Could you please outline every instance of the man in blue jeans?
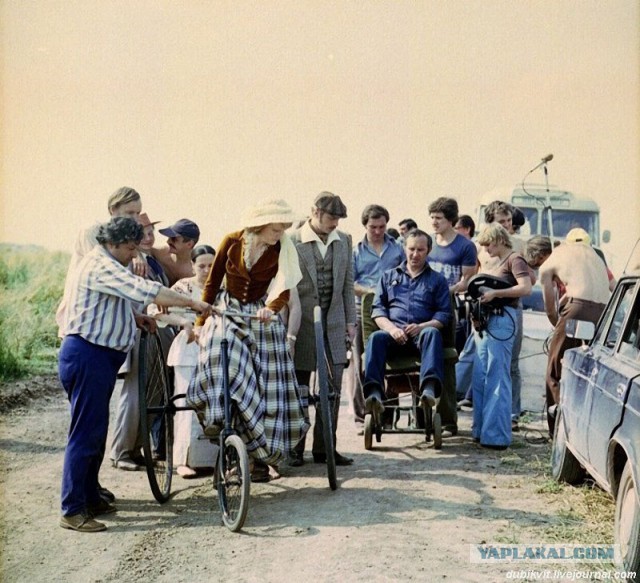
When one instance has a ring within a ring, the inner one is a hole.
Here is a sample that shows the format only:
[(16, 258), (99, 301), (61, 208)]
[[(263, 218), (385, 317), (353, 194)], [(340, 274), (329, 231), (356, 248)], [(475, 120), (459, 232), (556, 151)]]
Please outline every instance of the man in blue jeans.
[(420, 376), (420, 397), (423, 405), (434, 407), (442, 391), (444, 365), (442, 331), (452, 317), (448, 283), (444, 276), (431, 269), (426, 260), (432, 246), (432, 239), (427, 233), (416, 229), (408, 234), (405, 243), (405, 260), (400, 266), (386, 271), (378, 284), (373, 305), (372, 315), (379, 329), (370, 336), (365, 351), (365, 379), (364, 383), (365, 411), (379, 418), (384, 409), (384, 376), (387, 357), (398, 354), (419, 354), (421, 359)]

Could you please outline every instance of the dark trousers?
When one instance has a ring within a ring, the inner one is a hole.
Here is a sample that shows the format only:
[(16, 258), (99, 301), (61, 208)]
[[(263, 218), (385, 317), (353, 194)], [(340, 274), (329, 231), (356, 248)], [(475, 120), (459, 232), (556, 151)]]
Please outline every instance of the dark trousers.
[(63, 467), (61, 497), (62, 515), (74, 515), (86, 511), (87, 506), (99, 502), (98, 483), (98, 476), (105, 450), (109, 419), (109, 403), (114, 387), (118, 371), (126, 357), (126, 353), (93, 344), (76, 335), (70, 335), (63, 340), (59, 356), (59, 377), (70, 402), (71, 419)]
[(420, 356), (420, 387), (427, 380), (435, 380), (436, 390), (436, 396), (440, 395), (443, 386), (444, 372), (444, 356), (442, 335), (438, 329), (431, 327), (427, 327), (421, 331), (418, 337), (405, 345), (398, 344), (387, 332), (380, 330), (376, 331), (369, 337), (365, 351), (365, 373), (364, 388), (365, 398), (370, 396), (372, 389), (378, 387), (384, 396), (384, 382), (385, 366), (388, 358), (397, 355), (409, 355), (414, 354)]
[[(329, 373), (329, 381), (331, 390), (335, 396), (331, 404), (333, 405), (332, 416), (333, 426), (334, 448), (337, 442), (336, 435), (340, 402), (342, 378), (344, 369), (344, 364), (337, 365), (333, 364)], [(323, 435), (323, 427), (322, 418), (319, 411), (319, 403), (317, 403), (315, 420), (313, 428), (313, 434), (312, 453), (317, 454), (322, 454), (326, 453)], [(296, 376), (299, 385), (304, 385), (309, 386), (311, 371), (296, 370)], [(306, 438), (303, 438), (294, 448), (295, 453), (301, 455), (304, 453)], [(313, 390), (308, 392), (312, 394)]]
[[(606, 305), (570, 297), (563, 299), (562, 304), (559, 309), (559, 317), (549, 345), (548, 362), (546, 374), (546, 397), (547, 409), (560, 401), (560, 381), (562, 369), (562, 357), (567, 349), (580, 346), (581, 341), (566, 336), (565, 326), (568, 319), (576, 319), (590, 321), (596, 324)], [(550, 435), (553, 435), (555, 417), (548, 414), (547, 418)]]

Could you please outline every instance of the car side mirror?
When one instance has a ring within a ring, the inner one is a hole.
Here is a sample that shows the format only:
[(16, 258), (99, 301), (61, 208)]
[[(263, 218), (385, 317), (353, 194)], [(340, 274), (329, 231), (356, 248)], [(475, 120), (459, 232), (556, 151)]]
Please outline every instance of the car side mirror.
[(578, 340), (589, 341), (593, 338), (595, 331), (595, 326), (592, 322), (574, 319), (570, 319), (566, 321), (565, 330), (567, 337), (573, 338)]

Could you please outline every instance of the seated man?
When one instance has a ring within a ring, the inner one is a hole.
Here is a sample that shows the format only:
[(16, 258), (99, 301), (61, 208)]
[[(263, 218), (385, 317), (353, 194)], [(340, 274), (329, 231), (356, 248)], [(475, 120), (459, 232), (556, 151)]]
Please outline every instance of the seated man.
[(411, 354), (420, 355), (420, 396), (423, 406), (434, 407), (442, 390), (444, 364), (442, 330), (452, 317), (448, 283), (444, 276), (432, 270), (426, 261), (432, 246), (432, 238), (423, 231), (416, 229), (407, 234), (405, 242), (405, 261), (398, 267), (385, 271), (378, 284), (373, 305), (372, 315), (379, 329), (369, 337), (365, 352), (365, 377), (364, 381), (365, 411), (379, 417), (384, 409), (383, 405), (385, 364), (388, 356), (400, 354)]

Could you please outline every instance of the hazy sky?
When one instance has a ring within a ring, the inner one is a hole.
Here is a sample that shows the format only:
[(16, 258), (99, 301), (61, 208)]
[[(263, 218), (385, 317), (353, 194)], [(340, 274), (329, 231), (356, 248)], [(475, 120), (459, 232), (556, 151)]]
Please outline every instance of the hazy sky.
[[(321, 189), (340, 193), (350, 212), (342, 227), (360, 238), (359, 213), (368, 202), (384, 204), (392, 212), (391, 225), (410, 215), (430, 231), (426, 207), (437, 196), (456, 196), (463, 212), (473, 212), (482, 193), (500, 185), (513, 186), (547, 153), (555, 154), (548, 173), (551, 183), (595, 198), (602, 207), (602, 225), (614, 234), (608, 248), (617, 271), (640, 231), (640, 4), (635, 0), (515, 0), (237, 1), (0, 0), (1, 162), (2, 242), (37, 243), (53, 249), (70, 249), (79, 226), (107, 218), (106, 199), (119, 185), (136, 187), (151, 218), (167, 224), (185, 216), (200, 223), (203, 241), (216, 246), (224, 233), (238, 226), (237, 219), (243, 208), (263, 198), (286, 198), (302, 215)], [(541, 171), (531, 177), (543, 181)]]

